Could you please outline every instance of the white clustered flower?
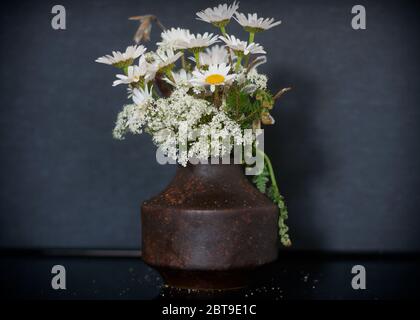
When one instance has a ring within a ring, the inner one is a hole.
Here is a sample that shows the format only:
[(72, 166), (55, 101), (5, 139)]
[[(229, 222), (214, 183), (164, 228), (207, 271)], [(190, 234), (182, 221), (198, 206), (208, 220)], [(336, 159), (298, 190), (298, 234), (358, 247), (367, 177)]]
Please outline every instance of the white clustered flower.
[(218, 112), (207, 126), (207, 130), (208, 135), (211, 139), (210, 147), (212, 156), (221, 157), (231, 153), (232, 148), (232, 142), (238, 145), (242, 144), (242, 131), (238, 123), (232, 120), (223, 112)]
[(227, 35), (225, 36), (219, 36), (219, 40), (220, 38), (224, 43), (225, 41), (226, 46), (233, 50), (235, 52), (240, 52), (244, 54), (244, 55), (253, 54), (264, 54), (266, 53), (261, 45), (260, 45), (256, 43), (250, 43), (248, 46), (248, 43), (237, 38), (233, 35)]
[(245, 82), (247, 78), (246, 79), (247, 74), (247, 70), (243, 68), (241, 71), (236, 74), (235, 81), (239, 86), (242, 86)]
[(142, 127), (146, 124), (147, 120), (147, 113), (145, 105), (139, 105), (131, 104), (124, 106), (122, 111), (118, 114), (116, 124), (113, 131), (113, 135), (115, 139), (123, 140), (126, 133), (130, 132), (134, 134), (138, 134), (142, 133)]
[(252, 14), (248, 14), (248, 16), (242, 13), (235, 13), (235, 17), (234, 18), (242, 27), (251, 31), (260, 31), (267, 30), (271, 28), (280, 24), (281, 24), (281, 21), (274, 22), (274, 18), (258, 18), (257, 14), (256, 13)]
[(199, 95), (205, 92), (206, 91), (204, 87), (193, 87), (192, 90), (195, 93), (193, 94)]
[[(153, 141), (165, 155), (175, 160), (185, 167), (190, 157), (194, 157), (203, 160), (207, 160), (211, 154), (223, 156), (231, 152), (231, 148), (221, 141), (216, 141), (224, 138), (233, 137), (236, 144), (242, 143), (242, 137), (240, 125), (229, 118), (222, 109), (218, 110), (214, 105), (203, 99), (196, 98), (187, 94), (187, 88), (180, 87), (175, 89), (170, 98), (161, 98), (155, 101), (148, 115), (147, 131), (152, 134)], [(204, 116), (212, 116), (212, 120), (208, 123), (204, 124), (200, 123)], [(188, 138), (188, 152), (179, 147), (183, 141), (187, 142)], [(209, 146), (209, 136), (214, 140)]]
[(186, 93), (186, 88), (180, 87), (175, 90), (169, 98), (162, 98), (157, 100), (153, 107), (148, 125), (148, 129), (152, 134), (153, 141), (161, 150), (164, 154), (185, 166), (188, 160), (186, 154), (178, 154), (178, 135), (180, 128), (187, 127), (192, 130), (197, 128), (201, 119), (204, 115), (208, 115), (215, 111), (215, 108), (206, 100), (194, 98)]
[[(118, 115), (113, 132), (115, 139), (124, 139), (126, 133), (139, 134), (146, 132), (151, 135), (153, 142), (164, 155), (184, 166), (188, 163), (207, 162), (209, 158), (231, 156), (232, 148), (250, 147), (252, 153), (254, 141), (251, 133), (262, 124), (270, 124), (274, 122), (268, 110), (271, 105), (271, 96), (267, 88), (267, 77), (257, 72), (257, 67), (267, 61), (266, 52), (260, 44), (254, 42), (254, 33), (269, 29), (282, 23), (271, 18), (260, 18), (255, 14), (245, 15), (237, 12), (239, 2), (232, 0), (231, 5), (223, 4), (197, 12), (197, 19), (210, 23), (219, 28), (223, 36), (219, 36), (209, 32), (193, 34), (187, 29), (179, 28), (172, 28), (161, 33), (161, 41), (157, 43), (157, 50), (149, 52), (143, 45), (128, 46), (124, 52), (114, 51), (109, 55), (98, 58), (96, 62), (112, 65), (121, 70), (112, 85), (126, 84), (129, 102)], [(250, 34), (249, 41), (244, 41), (226, 33), (225, 27), (233, 17)], [(244, 94), (254, 99), (261, 100), (264, 110), (257, 114), (245, 103), (242, 108), (242, 98)], [(248, 134), (243, 135), (242, 126), (248, 127)], [(182, 67), (176, 70), (179, 60), (182, 56)], [(159, 87), (158, 93), (153, 90), (152, 82)], [(152, 22), (144, 20), (142, 26)], [(191, 53), (195, 57), (183, 57)]]
[(161, 33), (162, 41), (157, 43), (157, 45), (165, 49), (171, 49), (175, 50), (179, 49), (183, 49), (187, 48), (187, 45), (189, 40), (192, 36), (189, 30), (188, 29), (178, 28), (173, 28), (166, 30)]
[(197, 19), (205, 22), (212, 23), (222, 23), (227, 24), (232, 17), (233, 15), (239, 7), (239, 5), (235, 2), (229, 6), (226, 4), (220, 4), (219, 6), (212, 8), (208, 8), (195, 14), (199, 17)]
[(208, 70), (193, 70), (193, 78), (189, 81), (195, 86), (210, 86), (212, 93), (215, 89), (215, 86), (230, 84), (234, 79), (236, 74), (228, 74), (230, 70), (230, 65), (222, 64), (216, 65), (209, 65)]
[(187, 88), (181, 87), (175, 89), (169, 98), (160, 98), (156, 100), (152, 109), (151, 110), (151, 119), (148, 126), (153, 133), (165, 129), (170, 129), (174, 131), (178, 130), (179, 123), (186, 120), (189, 127), (193, 127), (200, 120), (203, 115), (208, 114), (215, 108), (210, 103), (205, 100), (196, 98), (187, 94)]
[(259, 74), (255, 68), (252, 68), (247, 74), (246, 78), (250, 83), (254, 85), (259, 89), (265, 90), (267, 87), (267, 76), (263, 74)]
[(122, 53), (119, 51), (114, 51), (112, 52), (112, 56), (110, 55), (106, 55), (95, 60), (95, 62), (102, 63), (110, 65), (115, 65), (121, 63), (128, 62), (130, 63), (135, 59), (141, 56), (146, 50), (146, 48), (142, 45), (136, 46), (138, 45), (133, 45), (135, 46), (130, 46), (126, 48), (126, 51)]

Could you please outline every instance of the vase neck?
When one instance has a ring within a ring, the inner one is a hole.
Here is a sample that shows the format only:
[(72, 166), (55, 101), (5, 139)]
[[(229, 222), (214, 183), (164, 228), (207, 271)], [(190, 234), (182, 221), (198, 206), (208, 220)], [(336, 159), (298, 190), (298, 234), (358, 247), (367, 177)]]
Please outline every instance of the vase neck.
[(181, 175), (185, 177), (191, 176), (198, 177), (204, 180), (215, 180), (226, 181), (226, 179), (245, 179), (243, 165), (239, 164), (201, 164), (195, 164), (195, 165), (188, 163), (186, 167), (178, 166), (177, 175)]

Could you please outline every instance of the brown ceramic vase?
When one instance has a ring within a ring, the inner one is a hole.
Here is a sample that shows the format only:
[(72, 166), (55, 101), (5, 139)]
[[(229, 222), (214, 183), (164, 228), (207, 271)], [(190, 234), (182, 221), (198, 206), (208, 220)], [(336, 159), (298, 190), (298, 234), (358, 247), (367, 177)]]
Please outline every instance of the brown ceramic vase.
[(246, 177), (242, 166), (233, 164), (189, 164), (185, 167), (179, 166), (174, 178), (165, 190), (142, 205), (142, 256), (144, 261), (160, 271), (168, 285), (185, 288), (206, 289), (236, 288), (245, 286), (255, 268), (274, 261), (277, 257), (279, 247), (278, 232), (278, 209), (264, 194), (260, 193)]

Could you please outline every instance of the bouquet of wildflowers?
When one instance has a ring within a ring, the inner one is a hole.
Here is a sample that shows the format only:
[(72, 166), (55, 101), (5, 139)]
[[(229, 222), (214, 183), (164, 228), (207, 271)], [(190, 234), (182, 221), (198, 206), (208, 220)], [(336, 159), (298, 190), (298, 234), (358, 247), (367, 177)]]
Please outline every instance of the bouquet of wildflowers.
[[(274, 120), (270, 113), (276, 100), (290, 88), (282, 89), (273, 95), (267, 88), (267, 76), (258, 72), (257, 68), (266, 62), (266, 52), (262, 45), (254, 41), (257, 34), (280, 24), (271, 18), (260, 18), (255, 13), (247, 15), (237, 12), (239, 5), (234, 1), (231, 5), (224, 4), (198, 12), (198, 19), (213, 25), (219, 30), (220, 34), (209, 33), (195, 34), (186, 29), (180, 28), (165, 29), (159, 21), (163, 31), (155, 51), (148, 50), (142, 45), (129, 46), (124, 52), (117, 52), (98, 58), (96, 62), (116, 66), (120, 71), (112, 86), (126, 85), (130, 103), (126, 104), (118, 115), (113, 134), (116, 139), (123, 139), (127, 133), (138, 134), (145, 132), (151, 135), (153, 141), (164, 155), (184, 166), (194, 158), (205, 162), (212, 156), (224, 157), (231, 154), (233, 146), (245, 146), (253, 143), (253, 149), (264, 156), (264, 166), (260, 173), (252, 179), (260, 191), (267, 194), (279, 207), (279, 229), (282, 243), (287, 246), (291, 244), (285, 223), (287, 216), (287, 209), (278, 188), (271, 163), (267, 155), (261, 151), (249, 136), (242, 134), (244, 130), (260, 131), (261, 125), (274, 125)], [(142, 39), (150, 39), (151, 21), (158, 21), (155, 16), (141, 16), (137, 19), (142, 22), (135, 38), (136, 42)], [(248, 41), (242, 40), (227, 32), (227, 25), (231, 22), (232, 18), (238, 22), (248, 34)], [(179, 137), (182, 132), (187, 137), (182, 143)]]

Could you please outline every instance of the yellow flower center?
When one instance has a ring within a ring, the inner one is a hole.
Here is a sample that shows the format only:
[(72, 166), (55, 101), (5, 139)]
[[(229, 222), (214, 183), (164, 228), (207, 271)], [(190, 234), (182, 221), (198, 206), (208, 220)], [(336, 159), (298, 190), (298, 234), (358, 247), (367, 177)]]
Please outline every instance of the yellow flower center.
[(206, 83), (213, 85), (215, 85), (220, 84), (224, 82), (225, 78), (223, 75), (217, 74), (213, 74), (208, 76), (205, 78)]

